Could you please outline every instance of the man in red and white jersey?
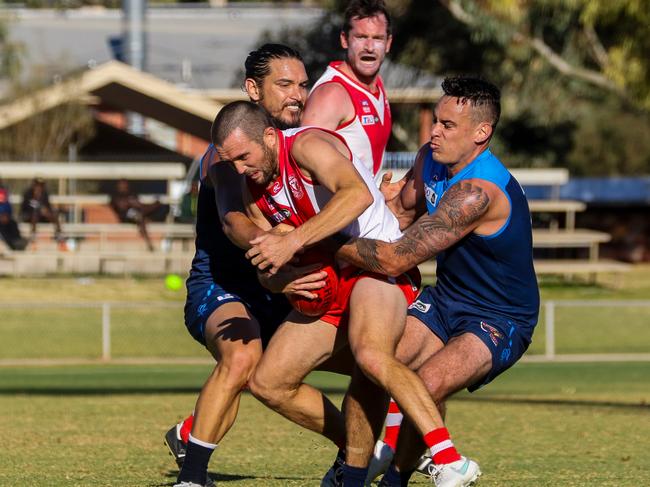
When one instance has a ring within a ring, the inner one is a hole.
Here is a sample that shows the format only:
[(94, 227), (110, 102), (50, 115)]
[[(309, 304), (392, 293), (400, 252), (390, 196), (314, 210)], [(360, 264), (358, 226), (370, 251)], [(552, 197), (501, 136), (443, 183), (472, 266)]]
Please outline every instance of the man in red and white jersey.
[[(391, 17), (382, 0), (353, 0), (345, 11), (340, 38), (341, 46), (347, 51), (345, 60), (332, 62), (313, 87), (307, 100), (301, 126), (315, 126), (334, 130), (343, 137), (350, 148), (377, 180), (392, 127), (392, 121), (389, 103), (379, 71), (392, 42), (391, 27)], [(391, 400), (383, 440), (377, 442), (369, 474), (370, 481), (382, 473), (390, 464), (396, 447), (402, 416), (396, 403)], [(387, 175), (383, 182), (388, 183), (391, 177)]]
[[(382, 404), (382, 388), (394, 397), (419, 430), (429, 448), (441, 447), (438, 432), (444, 425), (435, 405), (416, 375), (395, 359), (395, 347), (403, 331), (407, 303), (414, 299), (417, 289), (405, 274), (393, 280), (378, 274), (342, 269), (337, 301), (342, 316), (325, 319), (309, 318), (294, 310), (276, 332), (249, 383), (252, 394), (270, 407), (294, 422), (324, 435), (331, 421), (336, 421), (331, 404), (321, 392), (302, 382), (308, 373), (348, 343), (359, 367), (358, 377), (352, 379), (367, 387), (363, 392), (357, 388), (355, 397), (348, 396), (346, 405), (361, 409), (361, 420), (346, 421), (346, 465), (342, 468), (345, 487), (364, 486), (367, 474), (367, 465), (373, 449), (375, 434), (367, 418), (385, 414), (386, 401)], [(297, 225), (294, 231), (280, 235), (268, 233), (252, 241), (253, 247), (246, 253), (252, 263), (273, 273), (291, 260), (295, 253), (337, 232), (353, 235), (377, 235), (379, 240), (390, 241), (401, 236), (396, 218), (386, 209), (382, 195), (373, 184), (371, 176), (354, 157), (341, 137), (329, 131), (312, 127), (286, 131), (276, 130), (266, 112), (251, 102), (234, 102), (221, 109), (213, 125), (212, 139), (222, 161), (232, 164), (238, 173), (246, 176), (249, 188), (258, 186), (252, 195), (245, 191), (253, 218), (268, 229), (279, 222)]]
[(390, 16), (382, 0), (354, 0), (346, 10), (343, 27), (340, 37), (341, 46), (346, 50), (346, 60), (331, 62), (324, 74), (316, 81), (307, 101), (301, 124), (305, 126), (315, 126), (334, 130), (344, 137), (351, 150), (364, 164), (375, 177), (380, 170), (386, 146), (391, 132), (392, 122), (389, 104), (379, 72), (385, 56), (389, 52), (392, 40)]

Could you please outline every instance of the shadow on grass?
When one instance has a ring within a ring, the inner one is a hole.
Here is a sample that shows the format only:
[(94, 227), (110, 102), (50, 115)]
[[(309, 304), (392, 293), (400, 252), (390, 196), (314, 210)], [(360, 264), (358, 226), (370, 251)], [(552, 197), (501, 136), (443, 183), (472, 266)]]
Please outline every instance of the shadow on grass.
[[(0, 388), (0, 395), (18, 395), (70, 396), (125, 395), (152, 394), (198, 394), (200, 389), (195, 387), (154, 387), (150, 388), (142, 387), (123, 388), (105, 387), (13, 387)], [(487, 396), (480, 397), (465, 395), (453, 396), (452, 401), (522, 404), (545, 406), (608, 407), (614, 408), (650, 410), (650, 404), (643, 401), (636, 403), (592, 400), (588, 399), (577, 399), (513, 397)], [(346, 389), (338, 387), (318, 387), (324, 394), (345, 394)]]
[(477, 402), (487, 402), (531, 405), (548, 406), (568, 406), (591, 407), (606, 407), (617, 408), (642, 409), (650, 409), (650, 404), (643, 402), (635, 403), (623, 402), (603, 401), (584, 399), (556, 399), (526, 398), (500, 397), (496, 396), (492, 397), (469, 397), (459, 396), (452, 399), (454, 401)]
[[(79, 396), (105, 395), (116, 394), (114, 395), (158, 394), (182, 394), (193, 393), (197, 394), (201, 391), (199, 387), (130, 387), (126, 388), (110, 387), (63, 387), (50, 386), (46, 387), (0, 387), (0, 395), (14, 395), (19, 394), (28, 395)], [(319, 387), (319, 389), (326, 394), (344, 394), (347, 389), (338, 387), (324, 388)], [(250, 394), (245, 391), (244, 394)]]
[[(224, 483), (232, 481), (237, 481), (253, 479), (261, 480), (262, 479), (269, 479), (277, 481), (285, 480), (292, 481), (296, 481), (305, 480), (314, 481), (321, 480), (312, 477), (296, 476), (263, 476), (251, 475), (229, 474), (213, 472), (209, 472), (210, 477), (219, 485), (220, 483)], [(175, 484), (178, 475), (178, 471), (170, 470), (164, 476), (172, 480), (168, 482), (156, 483), (149, 484), (149, 487), (170, 487)]]

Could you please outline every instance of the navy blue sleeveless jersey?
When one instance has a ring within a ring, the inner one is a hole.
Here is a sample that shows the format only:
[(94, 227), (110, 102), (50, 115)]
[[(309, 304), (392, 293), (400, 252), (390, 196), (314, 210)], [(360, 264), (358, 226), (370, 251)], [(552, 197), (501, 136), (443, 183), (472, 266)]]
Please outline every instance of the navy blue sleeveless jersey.
[(283, 294), (274, 295), (261, 286), (257, 278), (256, 270), (245, 257), (245, 251), (234, 245), (227, 237), (223, 231), (215, 198), (215, 190), (210, 186), (202, 182), (200, 186), (197, 209), (195, 252), (189, 276), (186, 282), (187, 294), (185, 306), (185, 323), (190, 333), (196, 340), (205, 345), (204, 333), (207, 319), (219, 307), (230, 302), (243, 302), (261, 324), (261, 335), (263, 346), (267, 343), (273, 333), (283, 321), (291, 308)]
[[(245, 257), (245, 251), (232, 243), (224, 233), (220, 219), (215, 197), (215, 189), (201, 179), (197, 206), (195, 254), (187, 283), (188, 294), (195, 288), (216, 283), (223, 287), (234, 288), (233, 292), (250, 287), (254, 290), (266, 293), (258, 282), (255, 269)], [(203, 176), (203, 165), (207, 163), (214, 146), (210, 145), (203, 156), (199, 169), (199, 175)]]
[(437, 282), (433, 292), (451, 307), (465, 309), (473, 314), (480, 313), (496, 313), (524, 326), (536, 326), (539, 310), (539, 292), (533, 265), (531, 218), (526, 198), (520, 185), (504, 166), (490, 151), (486, 150), (455, 176), (448, 179), (447, 167), (433, 160), (431, 152), (425, 157), (423, 172), (427, 209), (430, 215), (435, 211), (444, 192), (452, 185), (466, 179), (482, 179), (495, 184), (509, 199), (511, 208), (509, 218), (502, 228), (492, 235), (479, 235), (473, 232), (437, 256)]
[(215, 281), (222, 285), (240, 287), (237, 285), (257, 283), (256, 270), (245, 257), (245, 251), (234, 245), (226, 236), (223, 231), (217, 208), (214, 189), (206, 184), (201, 184), (198, 198), (196, 228), (196, 251), (193, 259), (188, 286), (209, 284)]

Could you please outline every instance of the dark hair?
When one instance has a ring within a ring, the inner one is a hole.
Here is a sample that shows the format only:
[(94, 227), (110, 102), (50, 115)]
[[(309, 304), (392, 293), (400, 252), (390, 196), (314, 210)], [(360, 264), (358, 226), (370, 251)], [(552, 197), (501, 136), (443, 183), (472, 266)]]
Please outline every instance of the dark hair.
[(479, 121), (488, 120), (494, 128), (499, 121), (501, 108), (500, 105), (500, 90), (493, 84), (479, 77), (466, 76), (446, 77), (442, 83), (442, 88), (444, 95), (459, 98), (460, 103), (470, 102), (475, 109), (473, 118)]
[(303, 60), (299, 53), (294, 49), (285, 45), (279, 44), (268, 43), (255, 50), (250, 52), (244, 63), (245, 69), (245, 77), (253, 79), (260, 87), (270, 71), (270, 61), (276, 59), (293, 58), (303, 62)]
[(351, 23), (353, 19), (365, 19), (383, 14), (385, 16), (387, 23), (387, 34), (391, 35), (391, 18), (385, 5), (384, 0), (353, 0), (345, 10), (343, 27), (343, 31), (347, 37), (352, 27)]
[(235, 129), (239, 128), (252, 140), (262, 144), (264, 130), (268, 127), (273, 126), (273, 122), (268, 112), (258, 105), (249, 101), (235, 101), (224, 106), (217, 115), (213, 123), (211, 130), (211, 137), (213, 145), (217, 146), (221, 146), (223, 142)]

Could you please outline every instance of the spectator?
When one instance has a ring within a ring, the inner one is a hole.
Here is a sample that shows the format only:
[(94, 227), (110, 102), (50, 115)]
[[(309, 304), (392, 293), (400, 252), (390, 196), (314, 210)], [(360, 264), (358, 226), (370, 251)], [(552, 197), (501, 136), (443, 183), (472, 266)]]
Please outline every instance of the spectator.
[(198, 179), (192, 181), (190, 188), (183, 196), (180, 202), (179, 213), (175, 220), (177, 223), (195, 223), (197, 214), (199, 187)]
[(21, 237), (19, 228), (12, 214), (12, 208), (9, 199), (9, 192), (4, 186), (2, 180), (0, 180), (0, 236), (12, 250), (24, 250), (27, 244), (27, 240)]
[(122, 223), (134, 223), (137, 225), (141, 235), (150, 251), (154, 250), (152, 243), (147, 230), (146, 223), (150, 216), (161, 208), (161, 203), (157, 201), (151, 204), (144, 204), (140, 202), (137, 195), (130, 189), (129, 182), (125, 179), (121, 179), (117, 182), (115, 190), (111, 197), (110, 205)]
[(31, 223), (31, 233), (30, 238), (34, 241), (36, 233), (36, 224), (49, 222), (53, 224), (55, 228), (55, 232), (54, 237), (60, 245), (64, 245), (65, 243), (61, 233), (61, 229), (58, 212), (51, 206), (48, 193), (43, 179), (39, 178), (35, 178), (32, 183), (24, 193), (21, 208), (21, 217), (23, 221)]

